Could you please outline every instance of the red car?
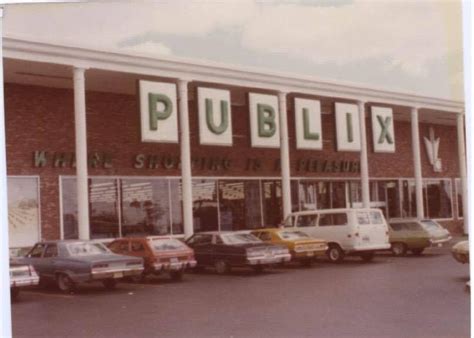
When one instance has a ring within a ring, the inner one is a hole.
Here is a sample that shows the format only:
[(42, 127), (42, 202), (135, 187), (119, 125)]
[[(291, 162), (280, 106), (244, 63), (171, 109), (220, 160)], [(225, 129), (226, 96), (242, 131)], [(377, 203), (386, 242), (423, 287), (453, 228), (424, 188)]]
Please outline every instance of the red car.
[(140, 279), (145, 279), (148, 275), (153, 274), (157, 275), (164, 272), (169, 273), (170, 277), (175, 280), (181, 280), (181, 279), (186, 268), (192, 268), (196, 266), (196, 261), (194, 257), (194, 251), (184, 243), (177, 239), (167, 236), (150, 236), (146, 237), (140, 237), (120, 238), (113, 241), (109, 244), (110, 250), (116, 253), (126, 255), (138, 257), (142, 257), (144, 261), (144, 270)]

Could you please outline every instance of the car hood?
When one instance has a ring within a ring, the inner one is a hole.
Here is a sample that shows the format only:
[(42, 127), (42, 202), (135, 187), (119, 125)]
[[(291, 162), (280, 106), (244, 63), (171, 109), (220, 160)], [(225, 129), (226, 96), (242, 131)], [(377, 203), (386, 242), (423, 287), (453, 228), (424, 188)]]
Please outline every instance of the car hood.
[(450, 235), (449, 231), (445, 229), (441, 229), (427, 229), (426, 230), (429, 234), (431, 238), (436, 239), (441, 239), (449, 237)]

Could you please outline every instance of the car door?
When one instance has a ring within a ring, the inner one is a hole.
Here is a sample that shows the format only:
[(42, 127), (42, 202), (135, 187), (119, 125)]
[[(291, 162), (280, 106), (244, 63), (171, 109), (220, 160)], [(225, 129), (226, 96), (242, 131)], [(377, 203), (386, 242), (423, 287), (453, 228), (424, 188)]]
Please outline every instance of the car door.
[(55, 278), (55, 274), (57, 267), (58, 252), (58, 248), (56, 243), (50, 243), (52, 244), (47, 244), (43, 254), (43, 257), (41, 262), (43, 274), (46, 277), (51, 278)]
[(43, 243), (37, 243), (30, 251), (25, 257), (22, 261), (23, 262), (33, 265), (33, 266), (38, 274), (41, 275), (44, 273), (43, 254), (46, 247), (47, 246)]
[(213, 254), (212, 235), (208, 234), (196, 234), (188, 240), (186, 244), (193, 248), (195, 257), (199, 265), (212, 265), (214, 262), (213, 258)]
[(314, 233), (314, 237), (325, 239), (329, 242), (334, 242), (339, 244), (343, 250), (350, 249), (353, 245), (352, 244), (354, 234), (351, 234), (349, 230), (349, 221), (347, 212), (341, 212), (327, 213), (325, 212), (320, 214), (317, 227)]

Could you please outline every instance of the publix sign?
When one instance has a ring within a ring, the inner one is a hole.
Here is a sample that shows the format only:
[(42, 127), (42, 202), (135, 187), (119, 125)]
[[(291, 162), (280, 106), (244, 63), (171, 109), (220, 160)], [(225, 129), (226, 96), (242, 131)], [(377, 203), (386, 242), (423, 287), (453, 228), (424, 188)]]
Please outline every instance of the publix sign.
[[(170, 83), (143, 81), (139, 81), (142, 141), (147, 142), (178, 143), (178, 128), (177, 91), (176, 84)], [(232, 146), (232, 110), (229, 90), (198, 87), (197, 92), (199, 131), (200, 145)], [(248, 93), (251, 142), (252, 147), (275, 148), (280, 148), (280, 134), (278, 102), (278, 97), (274, 95), (255, 93)], [(321, 121), (321, 104), (319, 100), (295, 98), (294, 103), (296, 139), (296, 149), (323, 150), (323, 133)], [(361, 147), (358, 106), (350, 103), (336, 103), (335, 108), (337, 151), (360, 151)], [(393, 113), (391, 108), (372, 106), (371, 111), (371, 118), (374, 148), (374, 152), (395, 152), (395, 139), (393, 121)]]

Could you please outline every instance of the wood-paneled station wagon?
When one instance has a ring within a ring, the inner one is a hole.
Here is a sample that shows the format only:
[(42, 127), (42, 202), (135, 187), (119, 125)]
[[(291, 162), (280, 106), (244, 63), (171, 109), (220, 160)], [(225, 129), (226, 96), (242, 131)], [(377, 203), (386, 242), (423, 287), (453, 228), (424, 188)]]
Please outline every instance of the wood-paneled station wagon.
[(181, 280), (184, 272), (188, 268), (193, 268), (197, 265), (194, 256), (194, 251), (181, 241), (177, 239), (167, 236), (149, 236), (147, 237), (140, 237), (120, 238), (113, 241), (109, 244), (109, 248), (115, 253), (143, 258), (145, 268), (141, 276), (133, 278), (143, 280), (149, 275), (152, 274), (158, 275), (162, 273), (169, 273), (170, 277), (175, 280)]
[(288, 248), (292, 257), (292, 261), (298, 261), (304, 266), (310, 266), (318, 256), (325, 256), (328, 246), (326, 240), (314, 238), (301, 231), (291, 229), (271, 228), (253, 230), (251, 233), (261, 240), (265, 242), (282, 245)]
[(72, 240), (59, 240), (55, 241), (51, 241), (37, 242), (25, 257), (17, 258), (14, 261), (33, 265), (40, 277), (40, 282), (55, 281), (60, 290), (64, 292), (69, 292), (74, 290), (78, 283), (101, 281), (107, 289), (111, 289), (115, 287), (118, 279), (129, 276), (140, 275), (144, 269), (143, 264), (143, 259), (116, 254), (111, 252), (104, 244), (92, 241)]
[(275, 264), (287, 262), (291, 260), (291, 255), (286, 247), (269, 243), (265, 243), (247, 231), (241, 231), (237, 232), (205, 232), (194, 234), (185, 242), (194, 249), (198, 267), (214, 267), (217, 273), (222, 274), (229, 272), (232, 267), (252, 267), (255, 271), (260, 272), (267, 267)]

